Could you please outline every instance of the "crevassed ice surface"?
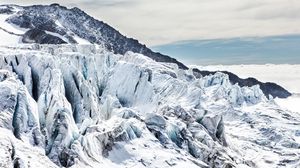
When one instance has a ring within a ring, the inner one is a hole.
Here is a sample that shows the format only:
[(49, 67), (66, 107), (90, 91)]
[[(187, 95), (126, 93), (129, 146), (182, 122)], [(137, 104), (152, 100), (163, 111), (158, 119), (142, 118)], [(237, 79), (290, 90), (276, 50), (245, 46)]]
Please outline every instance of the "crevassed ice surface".
[(255, 86), (249, 88), (231, 84), (227, 75), (220, 73), (197, 79), (193, 76), (192, 71), (179, 69), (176, 64), (159, 63), (139, 54), (128, 52), (124, 55), (117, 55), (107, 51), (100, 46), (92, 45), (17, 45), (19, 46), (0, 47), (0, 142), (0, 167), (11, 167), (15, 166), (24, 167), (106, 167), (296, 167), (300, 165), (300, 114), (281, 109), (273, 100), (266, 99), (259, 87)]

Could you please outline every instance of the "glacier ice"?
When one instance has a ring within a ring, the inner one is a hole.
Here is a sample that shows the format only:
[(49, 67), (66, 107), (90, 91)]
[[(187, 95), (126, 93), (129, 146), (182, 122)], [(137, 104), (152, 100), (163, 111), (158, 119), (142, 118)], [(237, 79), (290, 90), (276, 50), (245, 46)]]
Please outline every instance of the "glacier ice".
[[(128, 52), (123, 55), (114, 54), (97, 45), (39, 45), (35, 44), (1, 47), (0, 54), (0, 128), (9, 133), (10, 141), (0, 138), (0, 142), (5, 144), (7, 148), (17, 145), (36, 150), (36, 157), (47, 159), (45, 167), (61, 166), (66, 167), (100, 167), (122, 167), (126, 166), (141, 167), (155, 167), (158, 163), (162, 167), (252, 167), (264, 164), (281, 166), (300, 164), (296, 160), (299, 155), (299, 143), (294, 138), (296, 129), (291, 126), (299, 125), (300, 116), (281, 110), (273, 101), (267, 99), (258, 86), (246, 87), (231, 84), (226, 74), (218, 73), (200, 78), (195, 78), (191, 70), (181, 70), (176, 64), (156, 62), (149, 58), (137, 53)], [(14, 158), (4, 162), (8, 164), (16, 162), (27, 166), (34, 165), (40, 162), (28, 163), (24, 151), (20, 151), (19, 159)], [(272, 151), (275, 159), (271, 161), (264, 155), (255, 161), (250, 159), (254, 152)], [(280, 157), (285, 154), (294, 156), (289, 163), (285, 162), (286, 157)], [(253, 152), (241, 153), (241, 149)], [(285, 125), (280, 125), (280, 121), (284, 121)], [(280, 150), (286, 150), (284, 154)]]

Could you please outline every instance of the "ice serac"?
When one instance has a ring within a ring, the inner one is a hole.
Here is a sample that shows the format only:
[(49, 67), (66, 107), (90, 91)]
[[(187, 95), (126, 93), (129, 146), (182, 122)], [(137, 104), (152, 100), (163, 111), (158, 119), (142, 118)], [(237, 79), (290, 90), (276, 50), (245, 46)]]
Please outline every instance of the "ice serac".
[(10, 71), (2, 70), (0, 72), (1, 86), (1, 90), (4, 90), (1, 93), (1, 104), (0, 108), (2, 112), (2, 116), (3, 116), (1, 124), (3, 128), (12, 129), (15, 137), (19, 139), (28, 138), (31, 144), (39, 146), (43, 146), (43, 137), (40, 131), (39, 126), (39, 122), (37, 104), (30, 95), (27, 90), (25, 86), (15, 79), (14, 75), (9, 72)]
[(40, 113), (41, 127), (47, 139), (46, 144), (46, 153), (50, 159), (54, 160), (56, 164), (63, 166), (67, 166), (72, 164), (73, 158), (65, 153), (70, 153), (68, 146), (70, 146), (74, 140), (78, 138), (79, 134), (78, 129), (75, 123), (72, 113), (72, 109), (70, 104), (65, 97), (65, 90), (63, 82), (63, 77), (59, 69), (47, 67), (44, 71), (43, 75), (40, 82), (41, 93), (38, 97), (38, 102), (40, 109), (39, 108)]
[[(109, 51), (105, 47), (97, 45), (45, 45), (32, 44), (6, 47), (0, 47), (0, 94), (0, 127), (11, 134), (12, 146), (19, 145), (43, 151), (35, 157), (48, 158), (56, 165), (63, 167), (97, 167), (101, 166), (110, 167), (134, 166), (139, 167), (154, 167), (159, 164), (163, 167), (200, 167), (247, 167), (260, 166), (261, 160), (268, 165), (286, 166), (299, 164), (295, 160), (298, 153), (297, 134), (293, 134), (294, 129), (287, 129), (293, 125), (300, 124), (299, 116), (283, 111), (270, 100), (265, 97), (259, 86), (241, 87), (236, 84), (232, 85), (227, 74), (219, 73), (199, 78), (195, 77), (191, 69), (187, 70), (180, 69), (176, 64), (168, 63), (159, 63), (138, 53), (128, 52), (123, 55), (115, 54)], [(277, 159), (270, 162), (264, 156), (257, 161), (251, 161), (251, 154), (242, 155), (239, 146), (260, 152), (264, 152), (266, 147), (273, 148), (277, 143), (283, 145), (277, 149), (288, 149), (285, 155), (295, 155), (291, 162), (286, 162), (284, 157), (279, 153), (275, 153)], [(253, 134), (257, 131), (261, 133), (255, 138), (244, 139), (244, 135), (237, 135), (233, 130), (243, 128)], [(293, 118), (293, 123), (287, 122), (284, 127), (274, 124), (276, 119), (279, 115), (285, 118)], [(20, 163), (30, 166), (35, 164), (26, 162), (26, 154), (21, 153)], [(262, 125), (264, 120), (273, 124), (266, 128)], [(270, 112), (272, 117), (260, 112), (261, 110)], [(15, 159), (11, 159), (5, 164), (13, 164)], [(272, 137), (272, 132), (279, 136)], [(50, 167), (54, 165), (48, 164), (43, 166)], [(256, 143), (254, 147), (249, 143)], [(252, 111), (248, 109), (261, 109)]]

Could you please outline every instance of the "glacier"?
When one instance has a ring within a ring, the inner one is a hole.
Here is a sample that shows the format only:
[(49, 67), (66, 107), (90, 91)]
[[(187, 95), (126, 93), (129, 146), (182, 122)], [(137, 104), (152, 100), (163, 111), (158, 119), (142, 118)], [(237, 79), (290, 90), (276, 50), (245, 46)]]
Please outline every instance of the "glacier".
[(55, 4), (50, 5), (37, 5), (24, 7), (15, 5), (0, 5), (0, 167), (15, 167), (19, 168), (40, 167), (139, 167), (212, 167), (221, 168), (242, 167), (300, 167), (300, 114), (280, 107), (277, 98), (287, 98), (291, 93), (274, 83), (264, 83), (252, 78), (242, 79), (230, 72), (202, 71), (194, 67), (188, 67), (168, 56), (154, 52), (134, 39), (126, 37), (104, 22), (96, 20), (78, 8), (68, 8)]
[(60, 45), (21, 44), (0, 47), (0, 124), (1, 134), (0, 143), (2, 144), (0, 158), (2, 167), (140, 167), (296, 167), (300, 165), (300, 138), (299, 133), (300, 115), (280, 108), (273, 99), (267, 99), (258, 85), (250, 87), (241, 87), (230, 82), (228, 75), (220, 72), (199, 78), (195, 77), (192, 69), (182, 70), (176, 64), (157, 62), (146, 56), (129, 51), (123, 55), (114, 53), (99, 45), (82, 45), (66, 44)]

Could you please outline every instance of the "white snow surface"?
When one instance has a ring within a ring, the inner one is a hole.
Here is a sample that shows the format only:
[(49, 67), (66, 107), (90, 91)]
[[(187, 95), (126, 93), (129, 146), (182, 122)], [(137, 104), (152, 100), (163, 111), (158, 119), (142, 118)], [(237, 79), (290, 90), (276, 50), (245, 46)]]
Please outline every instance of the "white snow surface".
[[(14, 45), (20, 43), (21, 36), (16, 36), (19, 35), (24, 34), (27, 30), (23, 28), (18, 27), (7, 22), (6, 23), (6, 19), (10, 17), (11, 15), (6, 14), (2, 13), (0, 13), (0, 38), (1, 36), (0, 42), (0, 46), (3, 45)], [(13, 7), (12, 5), (13, 11), (17, 12), (19, 10), (17, 7)], [(16, 34), (18, 34), (17, 35), (13, 35)], [(12, 34), (13, 33), (15, 34)]]
[(124, 55), (116, 55), (107, 51), (100, 46), (90, 45), (34, 45), (0, 46), (0, 145), (0, 159), (1, 167), (12, 167), (16, 165), (23, 167), (154, 167), (278, 167), (300, 167), (300, 114), (279, 106), (272, 100), (268, 100), (257, 86), (242, 88), (229, 82), (228, 76), (222, 73), (218, 73), (198, 79), (193, 76), (192, 71), (179, 69), (175, 64), (159, 63), (139, 54), (128, 52)]
[(295, 94), (285, 99), (276, 98), (275, 100), (277, 104), (284, 108), (285, 108), (291, 111), (300, 113), (300, 96), (299, 94)]
[(10, 45), (18, 43), (20, 40), (20, 36), (17, 36), (9, 33), (6, 31), (12, 32), (17, 34), (21, 33), (25, 33), (24, 32), (7, 23), (5, 20), (9, 17), (9, 15), (1, 14), (0, 15), (0, 37), (1, 37), (0, 41), (0, 45)]
[(12, 35), (6, 32), (1, 29), (0, 30), (0, 35), (1, 37), (0, 42), (0, 46), (3, 45), (8, 45), (15, 44), (17, 43), (15, 42), (20, 40), (20, 37)]

